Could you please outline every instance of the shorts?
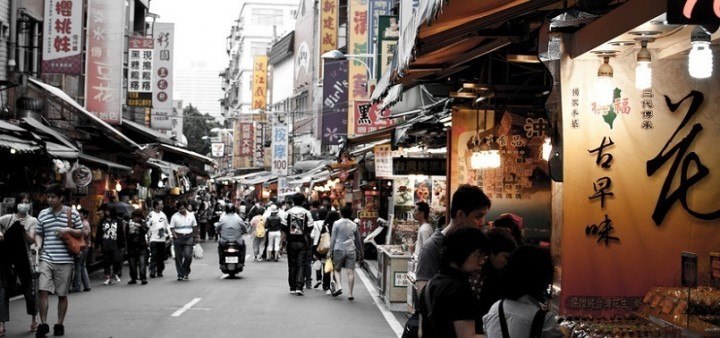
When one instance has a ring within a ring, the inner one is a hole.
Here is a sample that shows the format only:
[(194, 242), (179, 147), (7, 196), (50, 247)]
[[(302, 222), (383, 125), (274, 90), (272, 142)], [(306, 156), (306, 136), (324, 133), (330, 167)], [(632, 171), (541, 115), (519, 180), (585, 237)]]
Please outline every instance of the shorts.
[(353, 251), (333, 250), (332, 260), (335, 270), (339, 270), (342, 268), (351, 269), (355, 269), (356, 259), (356, 254), (354, 250)]
[(63, 297), (67, 296), (70, 288), (74, 264), (70, 263), (59, 264), (51, 263), (44, 261), (40, 261), (38, 270), (40, 274), (39, 279), (39, 290), (45, 291), (56, 294), (58, 296)]

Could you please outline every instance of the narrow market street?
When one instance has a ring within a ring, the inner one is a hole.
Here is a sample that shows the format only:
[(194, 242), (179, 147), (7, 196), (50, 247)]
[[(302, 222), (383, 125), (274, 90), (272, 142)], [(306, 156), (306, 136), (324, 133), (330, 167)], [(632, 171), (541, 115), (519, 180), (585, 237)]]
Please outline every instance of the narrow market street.
[[(151, 279), (148, 285), (128, 285), (128, 270), (126, 264), (120, 284), (102, 285), (101, 272), (92, 273), (92, 292), (71, 293), (69, 297), (70, 304), (65, 323), (67, 337), (198, 337), (209, 335), (213, 337), (396, 337), (362, 280), (366, 276), (357, 270), (364, 277), (356, 278), (354, 301), (349, 301), (346, 294), (334, 298), (324, 293), (321, 288), (306, 291), (303, 297), (287, 293), (287, 262), (284, 256), (279, 262), (254, 262), (250, 256), (246, 268), (237, 279), (224, 279), (217, 266), (217, 248), (215, 242), (204, 242), (205, 256), (203, 260), (193, 260), (190, 281), (176, 281), (174, 263), (171, 258), (167, 260), (164, 277)], [(6, 337), (30, 337), (35, 335), (29, 331), (30, 319), (25, 313), (24, 301), (16, 296), (10, 303), (10, 321), (6, 323)], [(48, 323), (55, 324), (57, 297), (51, 296)]]

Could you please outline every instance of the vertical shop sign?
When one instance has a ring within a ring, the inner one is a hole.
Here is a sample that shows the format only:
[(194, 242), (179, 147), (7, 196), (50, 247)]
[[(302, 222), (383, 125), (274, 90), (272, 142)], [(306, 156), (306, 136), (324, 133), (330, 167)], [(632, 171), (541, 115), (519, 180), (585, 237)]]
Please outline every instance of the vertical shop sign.
[(225, 144), (221, 142), (215, 142), (211, 144), (211, 153), (213, 157), (218, 158), (222, 157), (224, 156)]
[(264, 122), (253, 122), (254, 128), (254, 139), (253, 158), (253, 162), (255, 167), (264, 167), (265, 150), (264, 145)]
[(340, 138), (346, 138), (348, 125), (347, 115), (348, 109), (348, 94), (349, 86), (347, 78), (348, 74), (348, 60), (326, 60), (324, 64), (323, 91), (322, 133), (322, 145), (336, 145), (340, 144)]
[(240, 139), (237, 155), (242, 156), (252, 156), (253, 152), (254, 132), (253, 123), (245, 122), (243, 123), (238, 123)]
[(153, 68), (153, 107), (151, 117), (151, 128), (161, 130), (169, 130), (173, 128), (171, 116), (173, 112), (173, 74), (174, 52), (174, 23), (155, 23), (153, 35), (154, 43)]
[(338, 0), (322, 0), (321, 7), (321, 22), (320, 37), (321, 41), (320, 46), (320, 55), (321, 55), (329, 51), (337, 49), (338, 19)]
[(125, 6), (123, 1), (111, 1), (89, 0), (88, 5), (87, 33), (86, 92), (86, 109), (94, 114), (107, 123), (119, 125), (122, 119), (122, 97), (123, 69), (125, 13)]
[[(369, 0), (368, 34), (368, 38), (369, 54), (377, 55), (381, 46), (380, 39), (378, 39), (379, 35), (379, 18), (382, 16), (390, 15), (392, 11), (392, 0)], [(369, 59), (367, 63), (370, 69), (374, 69), (376, 67), (374, 59)], [(376, 79), (383, 74), (379, 72), (375, 72), (375, 77)]]
[(279, 176), (287, 176), (289, 164), (288, 161), (288, 127), (280, 124), (273, 125), (272, 132), (272, 173)]
[(127, 93), (127, 106), (150, 108), (152, 107), (153, 64), (153, 38), (129, 37)]
[[(349, 37), (348, 48), (349, 54), (368, 54), (368, 4), (367, 0), (349, 0), (349, 12), (348, 23)], [(348, 82), (350, 86), (348, 105), (349, 106), (347, 119), (354, 123), (348, 123), (348, 135), (354, 135), (356, 132), (356, 126), (353, 118), (357, 115), (355, 101), (367, 99), (368, 93), (368, 71), (364, 64), (368, 60), (350, 60), (349, 67)]]
[(375, 159), (375, 173), (376, 177), (387, 178), (391, 178), (392, 174), (393, 152), (389, 143), (384, 145), (376, 145), (374, 149)]
[(260, 55), (253, 57), (253, 84), (252, 88), (253, 92), (252, 99), (252, 109), (258, 109), (265, 110), (267, 103), (267, 71), (268, 57)]
[(43, 48), (42, 69), (43, 73), (55, 73), (77, 75), (82, 72), (82, 37), (83, 23), (82, 19), (83, 7), (83, 1), (79, 0), (45, 0), (43, 32), (44, 37)]
[(378, 47), (376, 51), (376, 54), (378, 58), (378, 63), (376, 66), (376, 74), (380, 75), (384, 74), (387, 68), (390, 64), (397, 48), (399, 37), (400, 29), (397, 16), (380, 16), (378, 20)]

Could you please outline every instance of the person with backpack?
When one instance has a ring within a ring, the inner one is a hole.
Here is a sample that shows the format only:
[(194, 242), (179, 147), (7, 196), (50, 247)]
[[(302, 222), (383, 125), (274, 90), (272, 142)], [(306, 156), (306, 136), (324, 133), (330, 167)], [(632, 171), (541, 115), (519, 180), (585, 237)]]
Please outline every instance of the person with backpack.
[(310, 234), (313, 229), (313, 219), (311, 213), (302, 206), (306, 199), (304, 195), (300, 193), (296, 193), (293, 197), (293, 202), (294, 206), (287, 211), (287, 223), (281, 227), (287, 241), (288, 269), (288, 277), (289, 291), (300, 296), (304, 295), (303, 288), (305, 281), (304, 268), (311, 246)]
[(264, 245), (266, 232), (265, 227), (265, 218), (263, 214), (262, 210), (256, 210), (260, 212), (257, 213), (251, 218), (250, 223), (252, 230), (252, 245), (254, 257), (254, 261), (262, 261), (262, 257), (261, 257)]
[(277, 206), (273, 205), (269, 208), (270, 214), (265, 221), (265, 225), (267, 233), (268, 243), (268, 247), (267, 247), (270, 252), (268, 259), (277, 262), (278, 260), (280, 247), (281, 237), (281, 231), (282, 223)]

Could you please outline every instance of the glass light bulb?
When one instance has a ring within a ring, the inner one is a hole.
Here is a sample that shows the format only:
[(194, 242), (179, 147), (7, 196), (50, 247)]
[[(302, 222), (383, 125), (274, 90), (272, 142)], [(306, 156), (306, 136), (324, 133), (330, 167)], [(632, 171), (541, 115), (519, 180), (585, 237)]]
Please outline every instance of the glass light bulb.
[(639, 61), (637, 64), (635, 78), (635, 84), (637, 89), (642, 90), (651, 88), (652, 84), (652, 73), (651, 62), (647, 61)]
[(115, 190), (119, 192), (120, 191), (122, 190), (121, 184), (118, 182), (116, 182), (115, 189)]
[(688, 65), (689, 74), (694, 78), (701, 79), (709, 78), (712, 74), (713, 68), (713, 56), (712, 51), (710, 48), (710, 43), (705, 41), (696, 41), (692, 43), (692, 48), (689, 54)]
[(609, 76), (598, 76), (596, 83), (596, 102), (600, 105), (606, 106), (613, 103), (614, 85), (613, 78)]

